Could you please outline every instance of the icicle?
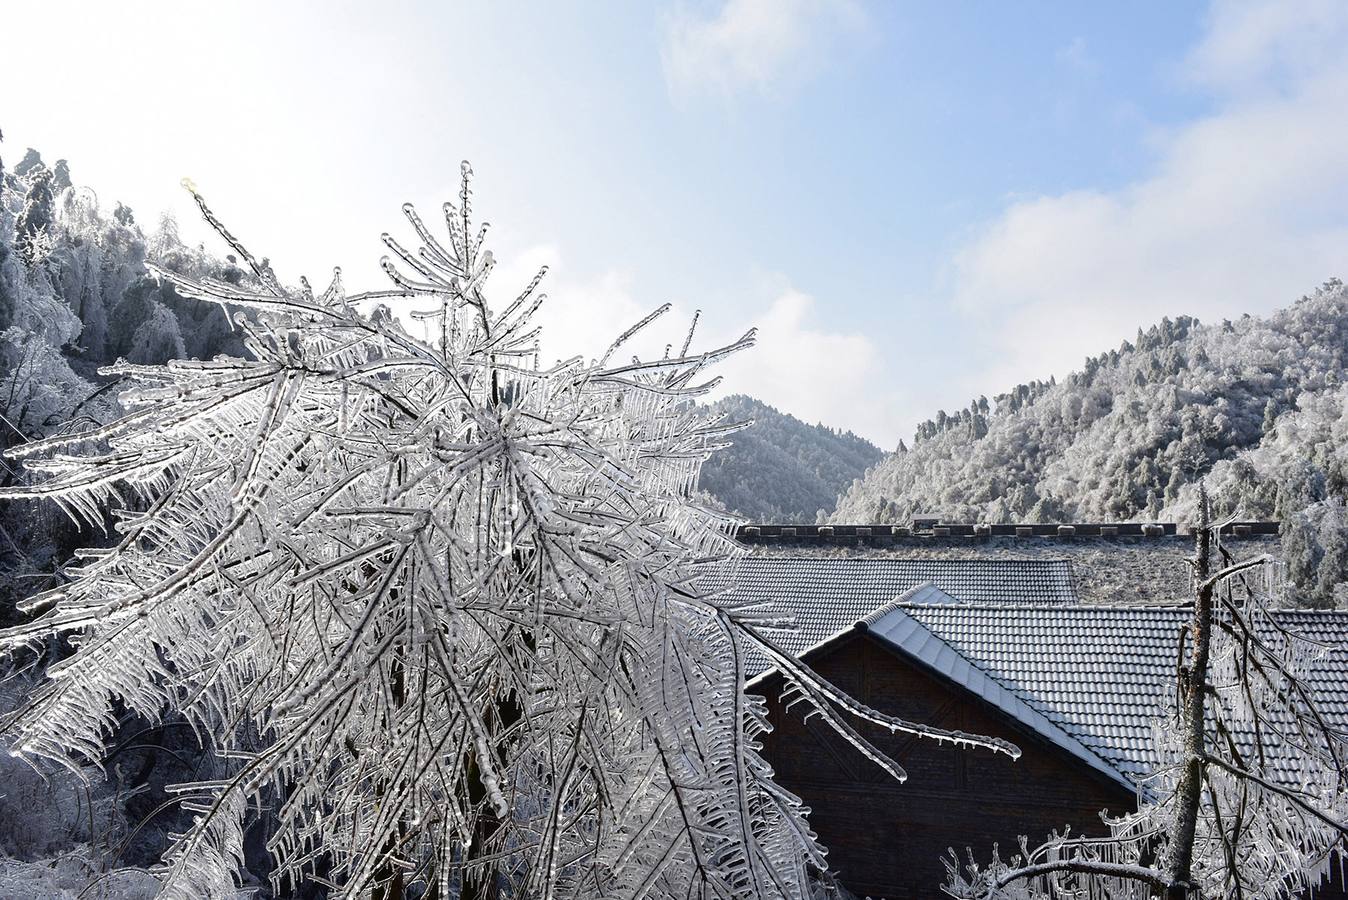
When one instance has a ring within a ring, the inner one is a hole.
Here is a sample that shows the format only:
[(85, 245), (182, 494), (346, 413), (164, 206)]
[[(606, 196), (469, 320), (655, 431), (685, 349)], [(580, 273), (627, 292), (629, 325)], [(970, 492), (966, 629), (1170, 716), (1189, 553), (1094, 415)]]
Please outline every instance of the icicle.
[(697, 325), (701, 315), (701, 310), (697, 309), (694, 313), (690, 325), (680, 356), (686, 358), (688, 355)]

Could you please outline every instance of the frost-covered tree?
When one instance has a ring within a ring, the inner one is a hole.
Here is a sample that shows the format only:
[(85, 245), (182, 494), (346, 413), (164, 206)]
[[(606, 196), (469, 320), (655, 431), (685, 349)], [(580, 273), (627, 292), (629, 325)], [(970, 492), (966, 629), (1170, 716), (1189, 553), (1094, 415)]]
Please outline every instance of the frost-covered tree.
[(4, 434), (0, 439), (0, 446), (10, 446), (59, 426), (70, 413), (72, 398), (86, 398), (95, 389), (71, 369), (59, 349), (79, 335), (79, 320), (56, 298), (44, 289), (44, 279), (31, 277), (15, 258), (0, 264), (0, 278), (13, 293), (17, 308), (14, 320), (0, 334), (0, 411), (3, 418)]
[[(445, 206), (446, 238), (437, 238), (410, 206), (403, 209), (422, 246), (412, 251), (385, 234), (391, 289), (347, 296), (338, 274), (325, 291), (286, 287), (197, 203), (253, 277), (242, 282), (159, 273), (183, 294), (255, 312), (235, 317), (250, 357), (107, 367), (125, 380), (126, 416), (108, 425), (17, 447), (32, 482), (7, 490), (8, 497), (49, 499), (95, 525), (115, 512), (117, 543), (85, 554), (67, 583), (27, 600), (31, 621), (0, 633), (0, 648), (36, 652), (65, 637), (75, 652), (51, 665), (46, 685), (7, 726), (19, 754), (75, 765), (100, 762), (117, 716), (182, 714), (220, 761), (222, 775), (176, 789), (195, 818), (165, 856), (165, 896), (232, 896), (248, 818), (269, 817), (278, 888), (313, 879), (342, 896), (398, 897), (416, 883), (431, 897), (805, 897), (827, 866), (798, 801), (776, 785), (758, 751), (765, 708), (742, 690), (751, 653), (779, 667), (807, 705), (879, 764), (900, 771), (845, 721), (855, 715), (892, 729), (1015, 752), (1011, 745), (894, 719), (860, 706), (781, 651), (763, 611), (736, 607), (696, 587), (707, 566), (731, 564), (730, 520), (693, 502), (700, 465), (734, 427), (694, 403), (712, 386), (703, 371), (754, 339), (694, 352), (691, 329), (678, 354), (650, 362), (617, 360), (622, 343), (668, 310), (664, 306), (618, 337), (603, 358), (537, 366), (538, 276), (498, 312), (485, 298), (492, 259), (471, 219), (467, 166), (457, 206)], [(402, 323), (376, 303), (397, 303), (416, 328)]]
[(850, 432), (839, 432), (819, 424), (811, 425), (745, 395), (731, 395), (713, 403), (712, 412), (728, 415), (732, 420), (753, 422), (733, 436), (733, 452), (716, 453), (702, 470), (700, 481), (702, 487), (734, 513), (752, 521), (807, 522), (815, 520), (817, 510), (831, 511), (840, 493), (884, 455), (876, 446)]
[(1058, 833), (1033, 850), (1023, 838), (1020, 854), (1007, 861), (948, 860), (948, 893), (964, 900), (1046, 900), (1069, 897), (1115, 900), (1234, 898), (1274, 900), (1317, 886), (1334, 867), (1348, 835), (1348, 734), (1326, 722), (1307, 678), (1319, 656), (1348, 648), (1323, 646), (1296, 633), (1269, 606), (1280, 579), (1276, 563), (1266, 556), (1236, 562), (1220, 545), (1220, 527), (1210, 527), (1205, 513), (1197, 534), (1192, 615), (1179, 637), (1177, 680), (1170, 717), (1156, 726), (1158, 768), (1141, 787), (1138, 812), (1106, 820), (1112, 834), (1101, 839)]
[(64, 159), (58, 159), (53, 170), (53, 187), (56, 193), (60, 193), (73, 186), (68, 161)]
[[(82, 188), (68, 188), (61, 194), (52, 248), (45, 262), (59, 293), (70, 305), (82, 326), (76, 345), (82, 356), (96, 363), (117, 358), (108, 353), (108, 334), (112, 312), (121, 296), (136, 279), (143, 275), (144, 241), (137, 230), (101, 214), (94, 191)], [(153, 359), (159, 363), (172, 357), (165, 355)]]
[(15, 244), (17, 250), (30, 265), (36, 265), (44, 258), (50, 247), (50, 230), (54, 217), (53, 174), (39, 163), (32, 176), (23, 208), (18, 220)]
[(44, 164), (39, 153), (36, 149), (29, 147), (20, 161), (14, 168), (14, 173), (21, 178), (26, 178), (38, 168), (44, 167)]

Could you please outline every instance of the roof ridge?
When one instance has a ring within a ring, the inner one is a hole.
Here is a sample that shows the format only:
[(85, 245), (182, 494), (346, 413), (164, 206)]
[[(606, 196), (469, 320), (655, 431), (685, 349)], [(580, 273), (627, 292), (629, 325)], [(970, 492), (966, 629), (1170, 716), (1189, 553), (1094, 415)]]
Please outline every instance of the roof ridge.
[(964, 603), (940, 588), (933, 580), (926, 580), (906, 590), (893, 600), (877, 608), (854, 623), (852, 628), (864, 630), (894, 610), (906, 606), (919, 604), (911, 602), (911, 598), (915, 596), (921, 591), (932, 589), (951, 599), (951, 605), (956, 605)]

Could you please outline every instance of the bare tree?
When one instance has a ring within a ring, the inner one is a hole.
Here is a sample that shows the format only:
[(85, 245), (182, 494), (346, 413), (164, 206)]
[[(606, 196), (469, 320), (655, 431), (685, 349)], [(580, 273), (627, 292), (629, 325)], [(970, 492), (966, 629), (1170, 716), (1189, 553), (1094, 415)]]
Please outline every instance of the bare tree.
[(1210, 524), (1206, 493), (1201, 491), (1201, 518), (1193, 567), (1194, 594), (1191, 617), (1179, 634), (1177, 680), (1170, 717), (1156, 728), (1160, 766), (1140, 787), (1138, 812), (1107, 820), (1112, 835), (1098, 839), (1059, 833), (1032, 850), (1023, 838), (1020, 855), (984, 866), (971, 859), (964, 864), (952, 854), (946, 891), (958, 898), (1084, 898), (1116, 900), (1123, 898), (1275, 898), (1322, 882), (1348, 835), (1348, 733), (1325, 719), (1307, 677), (1324, 654), (1346, 650), (1322, 645), (1286, 626), (1271, 604), (1281, 586), (1278, 565), (1266, 555), (1236, 562), (1220, 543), (1221, 526)]
[[(757, 742), (767, 728), (762, 701), (743, 693), (747, 653), (764, 654), (824, 720), (896, 776), (903, 772), (847, 724), (849, 714), (898, 730), (1017, 752), (1012, 745), (899, 720), (863, 707), (799, 664), (774, 641), (764, 612), (737, 607), (696, 587), (708, 566), (732, 564), (731, 521), (692, 500), (700, 464), (735, 428), (693, 403), (712, 387), (703, 370), (754, 339), (696, 353), (691, 328), (678, 356), (617, 362), (620, 345), (669, 309), (664, 306), (618, 337), (602, 358), (538, 368), (538, 276), (498, 313), (488, 305), (484, 285), (494, 262), (471, 218), (468, 166), (457, 205), (446, 205), (443, 242), (409, 206), (404, 211), (422, 246), (411, 252), (387, 234), (389, 290), (346, 296), (339, 276), (321, 293), (286, 286), (198, 204), (252, 275), (246, 285), (163, 275), (186, 294), (252, 311), (235, 319), (252, 357), (108, 367), (127, 380), (125, 418), (95, 430), (14, 449), (34, 478), (6, 495), (53, 499), (73, 515), (101, 525), (107, 507), (117, 509), (118, 543), (85, 553), (70, 582), (26, 602), (35, 620), (0, 633), (0, 649), (40, 649), (65, 636), (76, 652), (49, 667), (47, 685), (7, 724), (22, 755), (96, 765), (121, 706), (154, 721), (170, 709), (184, 715), (224, 765), (222, 777), (177, 788), (195, 818), (165, 856), (166, 897), (232, 897), (246, 819), (261, 814), (273, 819), (277, 884), (323, 878), (338, 896), (398, 897), (417, 882), (428, 897), (806, 897), (826, 864), (797, 799), (773, 783)], [(417, 338), (384, 308), (363, 316), (360, 303), (407, 302), (428, 335)]]

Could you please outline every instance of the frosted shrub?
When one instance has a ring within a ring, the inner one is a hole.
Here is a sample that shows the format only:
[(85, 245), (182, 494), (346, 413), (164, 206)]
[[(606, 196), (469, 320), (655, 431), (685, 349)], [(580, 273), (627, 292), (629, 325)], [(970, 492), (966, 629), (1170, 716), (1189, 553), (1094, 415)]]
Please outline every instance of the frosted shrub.
[(110, 872), (101, 872), (97, 855), (81, 847), (53, 859), (27, 862), (0, 858), (0, 896), (18, 898), (41, 898), (45, 900), (152, 900), (158, 893), (158, 882), (150, 873), (140, 869), (122, 869)]
[[(117, 796), (102, 785), (91, 788), (69, 771), (41, 774), (20, 758), (0, 757), (0, 856), (31, 859), (52, 855), (79, 842), (104, 844), (122, 838), (124, 830)], [(20, 689), (32, 686), (25, 680), (15, 680), (0, 686), (0, 716), (11, 712), (21, 705)]]

